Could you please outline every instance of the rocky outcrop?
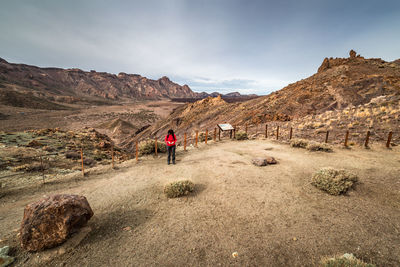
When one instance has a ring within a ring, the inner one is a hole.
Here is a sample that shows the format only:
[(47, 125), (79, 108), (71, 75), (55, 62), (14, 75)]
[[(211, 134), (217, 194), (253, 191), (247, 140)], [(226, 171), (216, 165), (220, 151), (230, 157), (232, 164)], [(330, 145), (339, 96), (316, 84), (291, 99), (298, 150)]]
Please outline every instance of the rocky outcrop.
[(73, 233), (79, 230), (79, 228), (85, 225), (89, 219), (93, 216), (93, 212), (87, 200), (84, 196), (61, 194), (45, 198), (37, 202), (30, 204), (25, 207), (24, 214), (20, 230), (20, 238), (21, 246), (25, 249), (32, 252), (54, 247), (64, 242)]

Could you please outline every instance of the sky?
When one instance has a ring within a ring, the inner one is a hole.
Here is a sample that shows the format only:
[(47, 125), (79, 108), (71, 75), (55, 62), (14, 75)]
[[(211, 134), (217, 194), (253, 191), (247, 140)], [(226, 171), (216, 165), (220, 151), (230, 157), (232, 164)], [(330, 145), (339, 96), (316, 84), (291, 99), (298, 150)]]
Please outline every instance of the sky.
[(400, 58), (400, 0), (394, 0), (279, 0), (263, 0), (145, 0), (141, 1), (71, 0), (0, 0), (0, 57), (10, 62), (47, 67), (77, 68), (115, 73), (123, 72), (139, 74), (155, 80), (165, 75), (179, 84), (187, 84), (195, 91), (226, 93), (236, 91), (245, 94), (253, 93), (263, 95), (280, 89), (289, 84), (314, 74), (325, 57), (347, 57), (351, 48), (366, 58), (377, 57), (390, 61)]

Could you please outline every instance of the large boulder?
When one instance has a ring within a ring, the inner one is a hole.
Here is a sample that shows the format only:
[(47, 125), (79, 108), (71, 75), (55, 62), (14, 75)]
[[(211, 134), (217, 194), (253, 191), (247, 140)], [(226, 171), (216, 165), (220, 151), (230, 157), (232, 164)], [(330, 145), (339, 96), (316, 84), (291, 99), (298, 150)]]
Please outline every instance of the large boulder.
[(62, 243), (73, 233), (78, 231), (82, 226), (86, 225), (87, 221), (93, 216), (93, 212), (86, 198), (83, 196), (63, 194), (59, 194), (44, 198), (37, 202), (30, 204), (25, 207), (24, 214), (20, 230), (20, 239), (22, 248), (32, 252), (54, 247)]

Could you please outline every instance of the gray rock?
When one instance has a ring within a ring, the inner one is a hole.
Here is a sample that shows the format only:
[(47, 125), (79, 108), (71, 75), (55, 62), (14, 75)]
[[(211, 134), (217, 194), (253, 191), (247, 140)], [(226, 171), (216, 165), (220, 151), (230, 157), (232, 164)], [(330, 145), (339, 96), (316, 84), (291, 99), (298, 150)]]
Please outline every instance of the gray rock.
[(0, 255), (8, 255), (10, 247), (9, 249), (9, 246), (5, 246), (1, 248), (0, 249)]
[(257, 166), (266, 166), (267, 164), (267, 160), (263, 158), (254, 158), (253, 160), (252, 158), (252, 163)]
[(8, 256), (9, 250), (9, 246), (6, 246), (0, 249), (0, 267), (5, 267), (9, 265), (14, 262), (15, 258), (13, 257)]

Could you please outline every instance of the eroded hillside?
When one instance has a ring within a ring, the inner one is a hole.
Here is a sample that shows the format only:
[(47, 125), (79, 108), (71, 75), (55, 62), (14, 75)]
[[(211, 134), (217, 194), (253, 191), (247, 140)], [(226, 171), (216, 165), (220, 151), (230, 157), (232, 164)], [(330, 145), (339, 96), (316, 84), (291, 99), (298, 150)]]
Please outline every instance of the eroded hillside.
[[(162, 137), (168, 128), (174, 128), (179, 135), (187, 132), (192, 135), (195, 130), (214, 129), (217, 123), (229, 122), (234, 125), (255, 125), (270, 122), (279, 122), (302, 121), (302, 117), (308, 122), (316, 119), (315, 115), (321, 114), (325, 112), (331, 112), (335, 114), (347, 108), (352, 110), (356, 107), (366, 105), (379, 96), (387, 96), (393, 100), (393, 109), (397, 108), (398, 104), (395, 99), (400, 93), (400, 66), (399, 61), (387, 62), (381, 59), (367, 59), (358, 55), (354, 51), (350, 51), (350, 56), (346, 58), (325, 58), (317, 73), (305, 79), (299, 81), (269, 95), (241, 103), (227, 103), (220, 98), (209, 98), (192, 104), (188, 104), (173, 111), (169, 117), (159, 122), (137, 135), (132, 136), (126, 140), (125, 144), (128, 148), (134, 138)], [(390, 123), (379, 124), (379, 130), (390, 128), (396, 120), (394, 116)], [(348, 125), (350, 121), (357, 125), (357, 119), (343, 117), (342, 125)], [(374, 120), (378, 123), (382, 117), (388, 114), (372, 112)], [(368, 121), (368, 127), (373, 128), (375, 124)]]

